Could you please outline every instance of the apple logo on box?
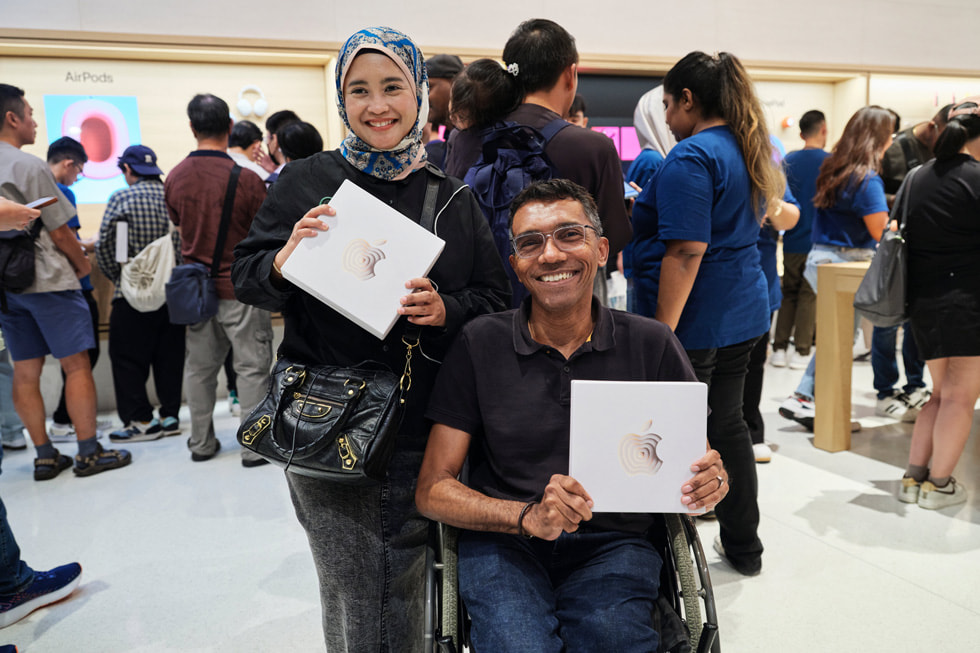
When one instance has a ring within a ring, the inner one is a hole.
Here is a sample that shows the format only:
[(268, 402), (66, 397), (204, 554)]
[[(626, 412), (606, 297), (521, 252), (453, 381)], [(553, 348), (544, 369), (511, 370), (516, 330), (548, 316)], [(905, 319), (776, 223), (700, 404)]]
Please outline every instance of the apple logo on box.
[[(343, 257), (343, 268), (361, 281), (365, 281), (375, 277), (375, 267), (378, 262), (386, 257), (384, 252), (377, 247), (373, 246), (363, 239), (354, 239), (346, 246)], [(386, 240), (379, 240), (374, 244), (379, 246), (385, 244)]]

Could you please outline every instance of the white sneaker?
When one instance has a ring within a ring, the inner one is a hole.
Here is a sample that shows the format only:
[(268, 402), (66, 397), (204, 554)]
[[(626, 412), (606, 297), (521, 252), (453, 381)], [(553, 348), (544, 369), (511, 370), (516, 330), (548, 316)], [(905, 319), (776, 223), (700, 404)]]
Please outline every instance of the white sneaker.
[(49, 431), (49, 439), (53, 442), (71, 442), (76, 440), (76, 434), (74, 426), (71, 424), (63, 424), (55, 422), (52, 422)]
[(771, 461), (772, 453), (771, 447), (765, 443), (752, 444), (756, 463), (768, 463)]
[(814, 402), (796, 393), (795, 394), (783, 402), (780, 406), (779, 413), (782, 417), (795, 421), (799, 423), (812, 432), (815, 413), (815, 409)]
[(227, 399), (229, 412), (234, 416), (240, 416), (241, 412), (241, 408), (239, 400), (236, 391), (230, 391)]
[(924, 405), (928, 402), (932, 395), (931, 391), (924, 388), (918, 388), (911, 393), (903, 395), (908, 408), (902, 419), (903, 422), (911, 423), (915, 422)]
[(944, 488), (938, 488), (930, 481), (923, 482), (920, 487), (917, 503), (919, 507), (932, 510), (953, 506), (967, 501), (967, 490), (952, 477), (949, 482)]
[(899, 491), (898, 498), (901, 502), (910, 504), (917, 503), (919, 497), (921, 484), (914, 479), (909, 477), (903, 477), (901, 480), (901, 486)]
[(4, 449), (15, 450), (23, 450), (27, 448), (26, 440), (23, 433), (23, 429), (14, 433), (5, 433), (0, 436), (2, 440), (2, 446)]
[(770, 358), (770, 364), (774, 367), (786, 367), (787, 363), (787, 350), (783, 349), (773, 350), (772, 354)]
[(898, 392), (895, 392), (890, 396), (876, 400), (875, 415), (898, 420), (903, 420), (905, 415), (909, 408), (905, 398), (908, 396), (903, 393)]
[(794, 352), (789, 363), (789, 368), (793, 370), (805, 370), (809, 365), (811, 354), (804, 355)]

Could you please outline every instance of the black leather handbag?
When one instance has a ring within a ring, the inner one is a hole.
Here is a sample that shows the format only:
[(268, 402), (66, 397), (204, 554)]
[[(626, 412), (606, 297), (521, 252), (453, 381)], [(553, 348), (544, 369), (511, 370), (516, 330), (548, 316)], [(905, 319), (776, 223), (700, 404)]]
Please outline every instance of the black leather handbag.
[(412, 349), (418, 345), (418, 329), (413, 338), (403, 337), (406, 348), (406, 366), (401, 378), (380, 365), (370, 363), (353, 367), (307, 366), (281, 358), (275, 366), (269, 393), (242, 423), (238, 433), (240, 445), (293, 473), (351, 484), (378, 482), (384, 479), (402, 419), (406, 393), (410, 387)]

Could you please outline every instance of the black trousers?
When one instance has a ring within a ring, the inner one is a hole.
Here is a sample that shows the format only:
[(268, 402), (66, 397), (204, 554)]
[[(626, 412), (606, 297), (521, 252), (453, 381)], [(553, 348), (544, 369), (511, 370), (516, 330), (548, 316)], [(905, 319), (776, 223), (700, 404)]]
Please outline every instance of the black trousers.
[(161, 404), (160, 417), (177, 417), (180, 410), (185, 349), (185, 326), (171, 324), (166, 305), (156, 311), (144, 313), (134, 309), (122, 298), (113, 300), (110, 318), (109, 351), (118, 414), (124, 425), (134, 421), (146, 422), (153, 418), (153, 407), (149, 401), (146, 386), (151, 369), (157, 394)]
[(751, 561), (761, 557), (763, 546), (758, 536), (759, 513), (758, 502), (758, 482), (752, 445), (742, 411), (744, 384), (750, 354), (758, 339), (754, 338), (748, 341), (716, 349), (688, 350), (687, 353), (698, 379), (708, 385), (708, 402), (710, 411), (707, 424), (709, 445), (719, 452), (729, 476), (730, 486), (728, 496), (714, 509), (719, 522), (721, 539), (727, 555), (733, 559)]
[[(98, 306), (93, 294), (93, 290), (82, 290), (82, 293), (89, 306), (95, 343), (94, 348), (88, 350), (91, 368), (94, 369), (100, 355), (100, 341), (98, 329), (99, 321), (99, 317)], [(61, 424), (71, 424), (71, 420), (66, 407), (65, 390), (65, 374), (63, 369), (61, 370), (62, 380), (62, 387), (58, 405), (55, 410), (52, 416), (54, 422)]]
[(765, 428), (760, 408), (766, 359), (768, 351), (769, 333), (767, 332), (757, 340), (749, 356), (747, 372), (745, 379), (743, 395), (743, 415), (753, 444), (763, 444)]

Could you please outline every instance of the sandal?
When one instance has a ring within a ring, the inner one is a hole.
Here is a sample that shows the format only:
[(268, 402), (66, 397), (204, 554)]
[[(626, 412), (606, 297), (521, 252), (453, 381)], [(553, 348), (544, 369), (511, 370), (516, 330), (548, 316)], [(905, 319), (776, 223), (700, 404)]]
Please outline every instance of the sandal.
[(94, 454), (84, 457), (76, 455), (73, 471), (76, 476), (90, 476), (101, 472), (130, 465), (132, 458), (128, 450), (106, 450), (97, 442), (97, 450)]
[(34, 460), (34, 478), (36, 481), (51, 480), (58, 476), (60, 472), (72, 466), (72, 460), (69, 456), (60, 454), (55, 448), (53, 458), (38, 458)]

